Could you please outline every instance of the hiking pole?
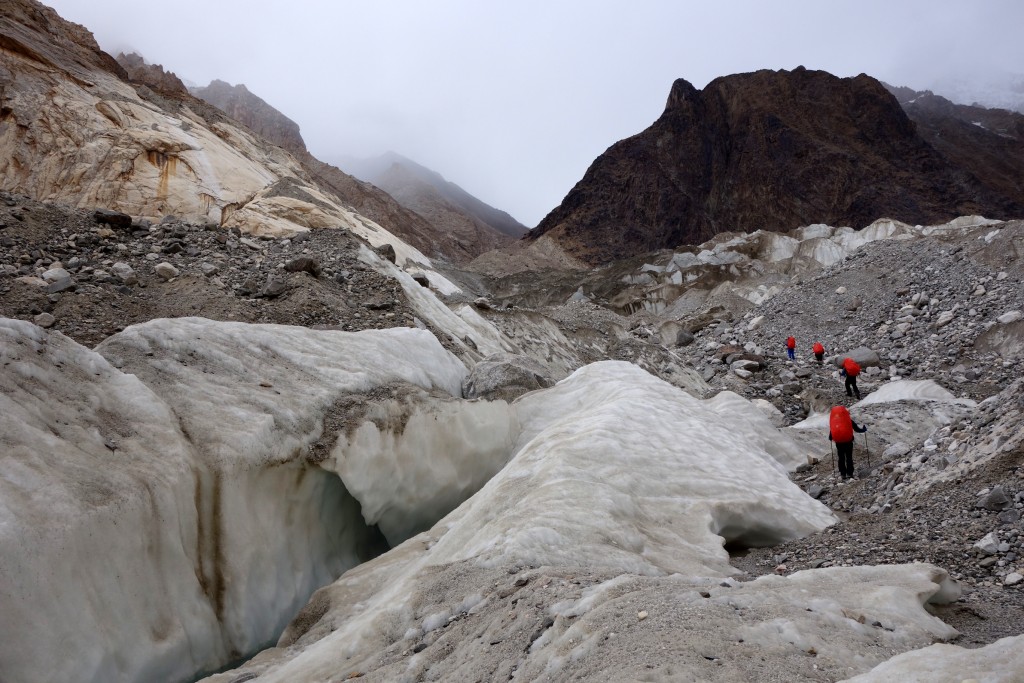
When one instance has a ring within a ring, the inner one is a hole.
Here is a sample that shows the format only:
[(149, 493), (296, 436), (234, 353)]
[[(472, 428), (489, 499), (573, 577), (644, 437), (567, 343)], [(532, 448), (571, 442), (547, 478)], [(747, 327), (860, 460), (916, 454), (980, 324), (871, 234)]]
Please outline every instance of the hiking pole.
[(865, 443), (865, 453), (868, 466), (869, 473), (871, 469), (870, 460), (870, 452), (869, 450), (867, 433), (866, 430), (863, 435)]

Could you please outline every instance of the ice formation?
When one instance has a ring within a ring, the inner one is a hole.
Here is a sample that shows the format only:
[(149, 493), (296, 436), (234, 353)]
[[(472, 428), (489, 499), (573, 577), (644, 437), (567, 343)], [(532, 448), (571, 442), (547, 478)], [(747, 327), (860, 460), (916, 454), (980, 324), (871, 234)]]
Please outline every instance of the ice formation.
[[(324, 435), (324, 419), (340, 398), (397, 382), (456, 396), (467, 370), (426, 331), (402, 329), (349, 333), (185, 319), (153, 321), (129, 328), (90, 351), (64, 337), (20, 321), (0, 320), (0, 572), (4, 588), (0, 595), (0, 669), (9, 680), (96, 681), (184, 680), (271, 642), (313, 590), (370, 556), (379, 536), (363, 522), (359, 507), (336, 475), (316, 466), (311, 458)], [(468, 473), (455, 467), (447, 471), (465, 486), (477, 468), (472, 462)]]
[[(468, 585), (458, 603), (417, 614), (424, 578), (463, 565), (468, 572), (504, 571), (502, 567), (551, 566), (710, 586), (734, 573), (724, 545), (767, 545), (823, 529), (835, 521), (830, 511), (790, 482), (786, 472), (807, 460), (806, 448), (776, 429), (761, 409), (729, 391), (702, 401), (628, 363), (608, 361), (585, 366), (552, 388), (530, 392), (513, 403), (459, 400), (467, 369), (426, 331), (403, 329), (350, 333), (183, 318), (134, 325), (90, 351), (61, 336), (20, 321), (0, 320), (2, 461), (0, 487), (0, 572), (9, 590), (0, 593), (0, 669), (14, 680), (182, 680), (268, 643), (318, 587), (369, 557), (379, 540), (374, 524), (394, 543), (443, 518), (384, 555), (352, 569), (319, 593), (307, 610), (328, 615), (335, 630), (305, 637), (301, 647), (267, 652), (254, 663), (268, 681), (319, 680), (338, 671), (345, 657), (371, 656), (405, 634), (433, 632), (461, 613), (493, 609), (486, 585)], [(890, 639), (905, 650), (951, 634), (918, 608), (923, 597), (948, 593), (944, 573), (926, 567), (853, 570), (843, 581), (865, 584), (854, 597), (829, 603), (829, 574), (760, 579), (742, 590), (756, 592), (762, 583), (778, 596), (800, 593), (772, 619), (747, 624), (744, 639), (781, 647), (798, 636), (815, 648), (815, 628), (855, 628), (839, 617), (854, 609), (887, 616), (898, 629)], [(537, 673), (559, 670), (582, 642), (555, 629), (530, 660)], [(614, 591), (596, 591), (587, 602), (559, 607), (587, 620), (616, 599)], [(856, 660), (852, 645), (834, 656)], [(303, 636), (292, 624), (287, 643)]]
[(945, 644), (938, 644), (897, 655), (866, 673), (849, 679), (844, 683), (887, 683), (894, 681), (909, 683), (1008, 683), (1021, 680), (1024, 675), (1024, 635), (1004, 638), (982, 648), (971, 649)]
[[(954, 406), (973, 407), (976, 403), (969, 399), (958, 398), (950, 392), (931, 380), (895, 380), (882, 384), (861, 400), (853, 404), (850, 408), (855, 420), (859, 418), (856, 413), (866, 406), (904, 401), (919, 403), (931, 403), (936, 411), (944, 404)], [(807, 418), (790, 426), (789, 429), (804, 430), (823, 430), (826, 437), (829, 429), (829, 414), (824, 412), (812, 414)]]
[(756, 408), (733, 394), (703, 402), (628, 363), (608, 361), (585, 366), (553, 388), (529, 393), (512, 404), (521, 427), (511, 461), (475, 495), (432, 528), (372, 562), (350, 572), (323, 592), (338, 611), (332, 618), (338, 629), (307, 649), (301, 657), (274, 670), (266, 680), (313, 680), (328, 674), (341, 658), (375, 650), (389, 634), (426, 627), (413, 621), (408, 602), (416, 592), (421, 571), (464, 561), (479, 567), (510, 566), (566, 566), (654, 576), (678, 573), (691, 576), (721, 577), (733, 574), (723, 543), (767, 544), (809, 533), (834, 523), (832, 513), (791, 484), (781, 462), (805, 459), (798, 444), (779, 434)]
[(883, 384), (855, 405), (860, 406), (865, 406), (877, 403), (883, 403), (901, 401), (927, 401), (956, 403), (966, 406), (975, 406), (975, 402), (969, 399), (959, 399), (951, 392), (931, 380), (898, 380)]
[[(720, 535), (738, 542), (758, 542), (802, 533), (831, 523), (831, 513), (794, 489), (777, 461), (781, 453), (771, 454), (763, 446), (775, 432), (753, 406), (730, 394), (716, 401), (698, 401), (625, 363), (603, 362), (583, 368), (553, 388), (528, 394), (513, 403), (522, 425), (515, 458), (483, 489), (429, 531), (344, 576), (319, 594), (318, 604), (330, 605), (316, 628), (307, 620), (283, 642), (289, 645), (245, 668), (269, 682), (320, 680), (380, 659), (378, 653), (404, 649), (469, 612), (475, 634), (504, 632), (507, 607), (491, 583), (466, 578), (489, 567), (568, 567), (617, 577), (550, 607), (554, 625), (531, 645), (518, 673), (527, 680), (554, 679), (570, 670), (580, 680), (622, 680), (638, 650), (654, 636), (633, 641), (619, 653), (608, 633), (630, 629), (620, 617), (642, 592), (652, 611), (651, 631), (678, 634), (678, 624), (686, 624), (686, 649), (746, 642), (758, 657), (803, 661), (813, 651), (837, 671), (861, 671), (880, 662), (890, 650), (906, 650), (957, 634), (923, 609), (924, 601), (955, 601), (959, 591), (942, 570), (926, 565), (825, 569), (713, 588), (730, 571)], [(479, 678), (474, 664), (491, 656), (485, 638), (453, 635), (445, 656), (399, 658), (383, 677)], [(449, 570), (466, 582), (457, 604), (433, 604), (429, 584)], [(679, 669), (672, 673), (699, 676), (701, 670)], [(231, 681), (238, 671), (213, 680)]]
[(359, 501), (365, 521), (378, 526), (390, 544), (395, 545), (428, 528), (485, 484), (508, 461), (519, 427), (512, 409), (504, 402), (440, 400), (419, 397), (411, 401), (394, 398), (361, 400), (361, 421), (339, 436), (329, 457), (321, 466), (337, 472), (352, 495)]

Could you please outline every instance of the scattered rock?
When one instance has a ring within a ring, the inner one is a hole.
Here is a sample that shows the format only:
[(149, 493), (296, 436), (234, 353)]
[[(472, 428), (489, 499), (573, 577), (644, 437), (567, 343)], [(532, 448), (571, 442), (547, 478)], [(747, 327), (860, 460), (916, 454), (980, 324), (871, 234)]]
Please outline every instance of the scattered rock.
[(162, 262), (155, 266), (154, 270), (156, 274), (165, 280), (169, 280), (179, 275), (179, 270), (171, 264), (167, 262)]
[(93, 213), (94, 220), (98, 223), (109, 225), (116, 228), (131, 228), (133, 223), (131, 216), (120, 212), (103, 209), (96, 209)]
[(500, 354), (488, 357), (476, 364), (463, 384), (463, 397), (469, 399), (481, 398), (489, 400), (504, 400), (510, 402), (527, 392), (553, 386), (554, 382), (549, 371), (538, 360), (522, 355)]
[(979, 498), (976, 507), (992, 511), (999, 511), (1004, 510), (1012, 505), (1012, 501), (1006, 494), (1002, 486), (996, 486), (990, 491)]
[(268, 277), (263, 287), (260, 291), (260, 296), (267, 299), (273, 299), (285, 293), (288, 288), (288, 283), (287, 279), (271, 274)]
[(987, 555), (995, 555), (998, 551), (998, 542), (995, 535), (995, 532), (990, 532), (977, 542), (973, 546)]
[(124, 262), (116, 262), (111, 266), (111, 270), (116, 277), (123, 283), (127, 285), (132, 285), (137, 284), (138, 278), (134, 270), (131, 266)]
[(310, 257), (300, 257), (287, 262), (284, 267), (285, 270), (291, 272), (304, 272), (308, 273), (314, 277), (319, 277), (322, 271), (320, 263), (317, 259)]
[(394, 247), (390, 244), (386, 243), (376, 247), (375, 252), (379, 255), (392, 263), (396, 263), (397, 257)]

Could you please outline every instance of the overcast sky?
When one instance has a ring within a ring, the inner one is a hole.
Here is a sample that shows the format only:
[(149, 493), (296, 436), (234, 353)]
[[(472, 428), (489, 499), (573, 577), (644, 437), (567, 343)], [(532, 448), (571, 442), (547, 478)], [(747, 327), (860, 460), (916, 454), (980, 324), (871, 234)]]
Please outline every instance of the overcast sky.
[(369, 156), (392, 150), (418, 161), (531, 227), (558, 204), (597, 156), (613, 143), (643, 130), (660, 115), (674, 78), (684, 78), (699, 88), (718, 76), (761, 69), (790, 69), (802, 65), (848, 77), (863, 72), (891, 83), (919, 88), (934, 87), (942, 78), (1024, 72), (1024, 3), (1019, 0), (947, 0), (679, 1), (436, 0), (169, 0), (47, 0), (63, 17), (89, 27), (106, 52), (133, 51), (201, 86), (216, 78), (245, 86), (298, 123), (309, 150), (324, 161), (340, 155)]

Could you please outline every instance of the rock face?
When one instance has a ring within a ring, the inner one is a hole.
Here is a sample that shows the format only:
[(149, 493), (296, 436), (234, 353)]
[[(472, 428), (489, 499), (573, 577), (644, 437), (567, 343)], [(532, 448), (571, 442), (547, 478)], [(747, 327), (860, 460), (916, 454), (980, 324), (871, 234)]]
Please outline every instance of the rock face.
[[(466, 256), (475, 257), (485, 252), (512, 243), (512, 236), (504, 233), (475, 214), (473, 210), (445, 196), (444, 188), (424, 178), (418, 171), (433, 173), (425, 169), (396, 163), (372, 182), (391, 194), (401, 205), (423, 217), (441, 233), (450, 236)], [(453, 187), (465, 195), (465, 199), (495, 213), (500, 213), (438, 176), (437, 180)], [(517, 237), (526, 232), (526, 228), (520, 225), (521, 231)], [(514, 225), (514, 220), (508, 217)]]
[[(259, 116), (247, 116), (251, 129), (186, 91), (177, 77), (135, 55), (122, 56), (123, 66), (99, 49), (89, 32), (31, 0), (12, 0), (0, 8), (0, 84), (4, 87), (0, 108), (0, 189), (81, 207), (100, 207), (156, 222), (167, 215), (263, 236), (287, 237), (314, 228), (346, 228), (378, 244), (394, 235), (432, 255), (462, 254), (447, 237), (435, 238), (435, 228), (381, 191), (311, 157), (288, 120), (246, 90), (244, 101), (231, 108), (239, 117), (252, 107)], [(271, 135), (283, 148), (269, 144), (259, 134)]]
[(262, 99), (248, 90), (244, 84), (232, 85), (220, 80), (213, 80), (208, 86), (190, 89), (192, 94), (223, 111), (269, 141), (274, 143), (295, 154), (307, 151), (301, 135), (299, 125)]
[[(394, 184), (385, 185), (365, 177), (361, 180), (317, 159), (307, 150), (296, 123), (242, 85), (232, 85), (216, 79), (209, 86), (190, 90), (192, 94), (224, 112), (262, 137), (290, 152), (319, 185), (331, 191), (362, 215), (384, 226), (423, 253), (456, 261), (466, 261), (488, 250), (508, 243), (510, 239), (500, 231), (503, 227), (516, 238), (527, 230), (505, 213), (492, 208), (437, 176), (440, 182), (455, 188), (447, 193), (462, 200), (460, 204), (420, 183), (417, 190), (408, 188), (404, 195), (393, 197), (387, 193), (397, 191)], [(423, 199), (411, 202), (408, 197), (410, 193)]]
[(339, 163), (354, 175), (380, 187), (410, 208), (422, 214), (413, 203), (419, 194), (429, 193), (433, 195), (433, 202), (450, 204), (468, 218), (480, 223), (508, 237), (520, 238), (529, 230), (507, 213), (486, 204), (457, 185), (444, 179), (440, 174), (407, 158), (392, 152), (375, 158), (363, 160), (344, 159)]
[(958, 215), (981, 214), (1004, 218), (1024, 213), (1024, 194), (981, 160), (965, 167), (962, 156), (933, 147), (923, 138), (892, 95), (879, 82), (865, 75), (843, 80), (824, 72), (799, 68), (791, 72), (761, 71), (718, 78), (700, 91), (681, 78), (674, 83), (663, 115), (647, 130), (613, 145), (591, 165), (584, 177), (530, 235), (551, 235), (573, 255), (595, 264), (683, 243), (698, 243), (724, 231), (785, 230), (807, 224), (865, 225), (882, 215), (910, 223), (942, 223)]
[(1006, 196), (1019, 198), (1024, 195), (1024, 114), (1002, 109), (989, 109), (979, 106), (958, 105), (929, 91), (917, 91), (887, 85), (917, 128), (918, 134), (948, 159), (976, 176)]
[(163, 95), (173, 97), (180, 97), (187, 94), (188, 90), (182, 82), (174, 73), (164, 70), (161, 65), (148, 64), (141, 55), (134, 53), (128, 54), (120, 53), (116, 58), (118, 63), (125, 69), (131, 82), (135, 84), (144, 85)]

